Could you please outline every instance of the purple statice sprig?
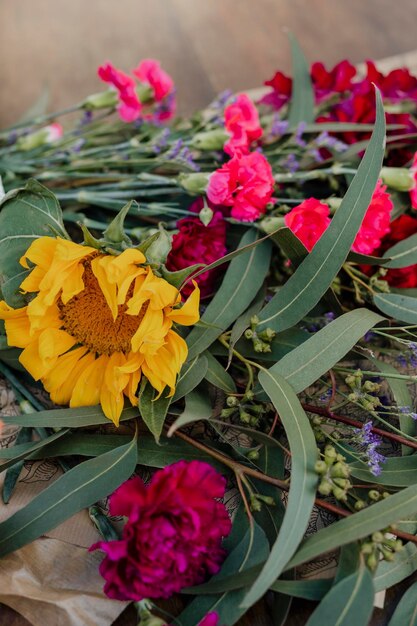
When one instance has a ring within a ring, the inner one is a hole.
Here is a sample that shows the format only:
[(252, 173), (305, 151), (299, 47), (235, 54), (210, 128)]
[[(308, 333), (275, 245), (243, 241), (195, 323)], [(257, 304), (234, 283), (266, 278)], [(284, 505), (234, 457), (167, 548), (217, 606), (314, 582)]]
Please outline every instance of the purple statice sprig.
[(400, 414), (409, 416), (410, 417), (414, 420), (417, 420), (417, 413), (413, 412), (410, 406), (401, 406), (397, 408)]
[(189, 168), (194, 171), (199, 171), (200, 169), (199, 165), (193, 160), (192, 152), (190, 150), (184, 143), (182, 139), (178, 139), (177, 141), (173, 143), (171, 147), (163, 154), (163, 158), (168, 161), (175, 161), (185, 165)]
[(405, 368), (410, 366), (417, 369), (417, 343), (413, 342), (409, 342), (406, 349), (402, 353), (397, 356), (396, 361), (400, 366)]
[(378, 476), (381, 474), (382, 470), (381, 464), (385, 463), (386, 457), (375, 450), (382, 444), (382, 438), (372, 432), (373, 424), (369, 419), (361, 428), (354, 429), (357, 443), (361, 446), (363, 454), (367, 459), (367, 463), (373, 476)]

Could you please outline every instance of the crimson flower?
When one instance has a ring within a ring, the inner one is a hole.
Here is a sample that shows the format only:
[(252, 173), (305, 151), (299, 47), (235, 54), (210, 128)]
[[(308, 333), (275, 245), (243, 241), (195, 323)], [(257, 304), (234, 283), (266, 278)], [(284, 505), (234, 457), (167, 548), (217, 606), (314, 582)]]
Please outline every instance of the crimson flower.
[(271, 166), (263, 155), (257, 152), (246, 155), (236, 155), (220, 168), (211, 174), (207, 189), (207, 198), (215, 205), (231, 206), (231, 216), (239, 221), (252, 222), (265, 213), (267, 204), (272, 201), (272, 195), (274, 187), (274, 181)]
[(297, 237), (310, 252), (314, 246), (327, 228), (330, 223), (329, 210), (329, 206), (314, 198), (310, 198), (305, 200), (299, 205), (293, 208), (290, 212), (285, 215), (284, 220), (286, 225)]
[(367, 254), (371, 254), (380, 246), (382, 238), (390, 232), (390, 215), (393, 208), (393, 203), (390, 196), (386, 191), (386, 186), (382, 185), (382, 181), (379, 180), (373, 194), (372, 198), (354, 242), (351, 249), (358, 253)]
[[(210, 264), (222, 257), (226, 254), (226, 224), (221, 212), (216, 211), (207, 227), (203, 224), (198, 216), (192, 217), (185, 217), (177, 222), (178, 233), (173, 236), (171, 250), (167, 256), (166, 266), (169, 271), (177, 271), (198, 263)], [(207, 297), (213, 293), (215, 281), (218, 274), (218, 267), (216, 269), (202, 273), (195, 279), (200, 289), (201, 297)], [(187, 283), (181, 292), (186, 296), (193, 290), (191, 283)], [(201, 209), (203, 203), (201, 198)]]
[(139, 601), (145, 598), (167, 598), (185, 587), (200, 584), (209, 576), (218, 573), (225, 556), (225, 551), (221, 546), (222, 538), (230, 533), (231, 523), (224, 504), (218, 500), (224, 496), (226, 480), (208, 464), (200, 461), (180, 461), (156, 472), (149, 485), (145, 486), (141, 478), (135, 476), (120, 486), (110, 498), (110, 515), (128, 517), (120, 540), (96, 543), (90, 549), (100, 549), (107, 553), (100, 566), (100, 573), (106, 581), (104, 588), (106, 595), (113, 599)]
[(356, 69), (348, 60), (344, 60), (336, 64), (329, 72), (325, 67), (323, 63), (317, 62), (312, 64), (311, 69), (311, 75), (317, 103), (321, 101), (334, 93), (340, 93), (348, 90), (352, 88), (352, 79), (356, 74)]
[[(396, 244), (417, 233), (417, 219), (404, 214), (391, 222), (391, 228), (390, 232), (382, 241), (381, 245), (375, 254), (381, 256), (389, 249)], [(390, 286), (401, 288), (417, 288), (417, 265), (414, 264), (403, 268), (397, 268), (389, 269), (384, 277)], [(369, 274), (373, 273), (374, 268), (367, 267), (365, 271)]]
[(111, 85), (117, 90), (120, 102), (117, 108), (121, 119), (127, 122), (131, 122), (135, 120), (140, 116), (142, 107), (136, 92), (136, 85), (134, 79), (120, 70), (114, 67), (111, 63), (108, 62), (98, 68), (98, 76), (105, 82)]

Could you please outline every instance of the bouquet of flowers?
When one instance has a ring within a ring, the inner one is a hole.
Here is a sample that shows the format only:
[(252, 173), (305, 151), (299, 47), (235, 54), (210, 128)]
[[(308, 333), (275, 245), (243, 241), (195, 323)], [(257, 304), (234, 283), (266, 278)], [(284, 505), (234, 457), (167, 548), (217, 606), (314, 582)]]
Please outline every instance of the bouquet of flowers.
[[(24, 459), (57, 458), (64, 474), (0, 525), (0, 557), (23, 547), (86, 507), (103, 538), (90, 549), (105, 553), (100, 568), (107, 597), (136, 603), (141, 626), (231, 626), (268, 592), (275, 624), (284, 624), (293, 597), (319, 601), (307, 624), (368, 624), (376, 593), (401, 581), (417, 569), (417, 449), (415, 401), (417, 346), (417, 79), (405, 68), (382, 75), (370, 60), (363, 76), (346, 60), (329, 71), (319, 62), (309, 67), (296, 41), (292, 40), (293, 78), (277, 71), (260, 98), (226, 92), (189, 119), (175, 119), (175, 83), (155, 60), (146, 59), (129, 75), (106, 62), (97, 73), (110, 87), (63, 112), (27, 119), (0, 134), (0, 171), (5, 191), (0, 210), (0, 369), (21, 407), (21, 415), (3, 418), (4, 424), (21, 426), (14, 447), (1, 449), (4, 503), (12, 499)], [(305, 579), (301, 566), (332, 550), (337, 552), (337, 570), (325, 579)], [(417, 591), (414, 584), (399, 603), (392, 624), (404, 623), (414, 609)], [(182, 593), (183, 609), (177, 616), (163, 612), (157, 600)], [(320, 529), (309, 527), (314, 511), (326, 511), (329, 523)], [(239, 495), (237, 507), (226, 507), (223, 495), (233, 488)], [(66, 115), (72, 118), (65, 128), (56, 120)], [(144, 478), (143, 468), (152, 468), (151, 478)]]

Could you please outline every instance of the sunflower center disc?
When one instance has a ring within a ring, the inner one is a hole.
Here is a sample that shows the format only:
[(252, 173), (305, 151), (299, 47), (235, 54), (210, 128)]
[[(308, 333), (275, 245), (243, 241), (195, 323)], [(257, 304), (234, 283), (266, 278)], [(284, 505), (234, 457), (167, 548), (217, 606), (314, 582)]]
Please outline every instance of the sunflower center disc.
[[(148, 301), (143, 305), (138, 315), (134, 316), (126, 314), (127, 304), (119, 305), (117, 317), (114, 321), (109, 307), (91, 268), (91, 263), (88, 259), (84, 264), (84, 271), (83, 276), (84, 290), (72, 298), (65, 304), (59, 301), (60, 314), (63, 329), (76, 339), (79, 344), (84, 345), (91, 351), (100, 354), (110, 355), (116, 352), (121, 352), (127, 354), (131, 351), (131, 340), (142, 320), (148, 307)], [(131, 294), (129, 292), (126, 301)]]

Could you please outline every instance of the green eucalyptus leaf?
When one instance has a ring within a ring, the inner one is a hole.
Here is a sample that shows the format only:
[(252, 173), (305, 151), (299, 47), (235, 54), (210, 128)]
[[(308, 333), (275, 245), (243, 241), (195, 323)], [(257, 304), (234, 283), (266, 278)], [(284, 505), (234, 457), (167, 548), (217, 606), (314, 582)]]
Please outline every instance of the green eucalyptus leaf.
[(384, 153), (385, 141), (385, 125), (383, 104), (378, 90), (376, 90), (377, 98), (377, 119), (371, 140), (354, 178), (340, 206), (327, 229), (309, 254), (302, 262), (294, 273), (260, 313), (260, 330), (268, 327), (282, 331), (294, 325), (309, 312), (326, 292), (346, 259), (370, 202), (378, 179)]
[(201, 355), (194, 358), (191, 362), (187, 362), (181, 371), (181, 375), (177, 383), (175, 393), (172, 400), (174, 402), (182, 398), (195, 389), (205, 377), (208, 369), (208, 360), (205, 355)]
[(404, 594), (396, 608), (388, 626), (417, 626), (417, 582), (411, 585)]
[(333, 579), (326, 579), (291, 581), (283, 580), (279, 579), (271, 585), (270, 589), (280, 592), (280, 593), (308, 600), (313, 600), (317, 601), (322, 599), (331, 588), (333, 583)]
[(236, 386), (232, 377), (221, 364), (209, 351), (205, 351), (204, 355), (207, 359), (208, 364), (206, 373), (205, 374), (205, 379), (214, 386), (221, 389), (227, 393), (236, 393)]
[(362, 307), (344, 314), (315, 333), (309, 339), (286, 355), (277, 363), (270, 368), (269, 372), (279, 374), (286, 379), (297, 393), (302, 391), (316, 381), (346, 355), (362, 336), (374, 326), (385, 319), (379, 315)]
[(354, 573), (344, 578), (336, 584), (331, 589), (321, 602), (309, 619), (306, 626), (350, 626), (367, 626), (372, 613), (375, 593), (371, 574), (365, 565), (362, 559), (359, 569)]
[[(87, 407), (47, 410), (29, 414), (25, 414), (14, 416), (6, 416), (2, 417), (2, 421), (7, 424), (24, 426), (43, 427), (61, 428), (65, 427), (74, 428), (104, 424), (110, 424), (109, 420), (104, 414), (100, 406), (95, 406), (91, 407)], [(127, 408), (122, 411), (120, 421), (123, 421), (138, 417), (139, 413), (137, 408)]]
[(168, 435), (170, 438), (175, 432), (175, 431), (190, 423), (202, 420), (207, 420), (211, 417), (212, 409), (208, 396), (196, 390), (192, 390), (185, 398), (185, 408), (183, 412), (169, 428)]
[(129, 478), (134, 471), (137, 461), (137, 441), (135, 436), (130, 443), (100, 456), (81, 463), (67, 472), (39, 494), (28, 504), (0, 524), (0, 558), (31, 542), (52, 529), (82, 509), (87, 507), (111, 493), (123, 482)]
[[(45, 439), (33, 442), (29, 445), (22, 443), (25, 447), (20, 453), (18, 452), (10, 459), (4, 462), (0, 467), (0, 472), (4, 471), (8, 468), (12, 466), (19, 461), (28, 457), (32, 453), (44, 448), (47, 444), (52, 442), (59, 438), (68, 433), (68, 429), (63, 429), (58, 432)], [(12, 446), (11, 450), (15, 449)]]
[(388, 458), (382, 465), (382, 470), (380, 476), (374, 476), (370, 471), (366, 463), (362, 462), (354, 462), (349, 464), (352, 475), (362, 481), (383, 485), (387, 485), (397, 487), (405, 487), (417, 484), (417, 455), (414, 454), (396, 458)]
[(379, 293), (374, 295), (374, 303), (384, 314), (397, 320), (411, 324), (417, 324), (417, 298), (393, 293)]
[(306, 59), (295, 37), (290, 35), (290, 39), (292, 60), (292, 69), (293, 79), (292, 94), (289, 106), (289, 128), (295, 130), (299, 124), (303, 122), (308, 123), (313, 123), (315, 118), (314, 105), (314, 93), (310, 73), (310, 69)]
[[(16, 485), (24, 464), (24, 459), (22, 458), (8, 468), (5, 476), (2, 491), (2, 497), (5, 504), (9, 502)], [(32, 428), (21, 428), (18, 434), (13, 447), (22, 445), (30, 447), (32, 444)], [(2, 471), (2, 467), (0, 465), (0, 472)]]
[(159, 442), (160, 437), (171, 400), (170, 396), (165, 398), (164, 393), (168, 393), (166, 388), (159, 398), (156, 390), (146, 381), (141, 387), (139, 395), (139, 409), (141, 417), (148, 428), (155, 438), (155, 442)]
[(19, 260), (25, 253), (32, 242), (42, 236), (53, 236), (58, 235), (64, 238), (68, 238), (63, 222), (61, 209), (55, 195), (45, 187), (31, 178), (24, 188), (14, 190), (5, 195), (0, 204), (0, 289), (3, 297), (10, 306), (17, 307), (25, 306), (26, 302), (22, 294), (18, 293), (19, 286), (30, 271), (20, 265)]
[(384, 257), (386, 260), (383, 267), (390, 268), (403, 268), (417, 263), (417, 234), (414, 234), (391, 247), (385, 252)]
[(380, 562), (374, 579), (375, 587), (376, 592), (385, 590), (395, 585), (414, 573), (417, 569), (417, 548), (415, 544), (411, 542), (407, 542), (404, 546), (402, 551), (396, 554), (395, 560), (390, 562), (386, 561)]
[[(269, 270), (269, 264), (271, 252), (271, 242), (264, 241), (255, 247), (251, 248), (233, 259), (225, 274), (223, 282), (208, 306), (200, 320), (208, 325), (204, 327), (194, 327), (186, 339), (189, 349), (189, 359), (193, 358), (211, 345), (223, 331), (227, 329), (246, 309), (252, 301)], [(257, 239), (256, 231), (249, 229), (243, 236), (239, 246), (240, 247), (255, 243)]]
[(279, 414), (287, 436), (292, 457), (291, 480), (286, 511), (278, 538), (273, 547), (271, 553), (260, 574), (243, 601), (242, 606), (248, 608), (259, 599), (282, 572), (300, 543), (306, 531), (314, 503), (317, 480), (317, 475), (314, 470), (314, 466), (317, 459), (317, 447), (314, 435), (309, 421), (297, 397), (289, 384), (279, 375), (263, 369), (259, 374), (259, 382), (273, 403), (275, 408)]
[(259, 312), (262, 307), (266, 295), (265, 288), (262, 286), (256, 295), (253, 301), (246, 311), (235, 321), (231, 331), (229, 345), (228, 368), (230, 364), (233, 356), (233, 350), (237, 342), (245, 331), (245, 329), (249, 327), (251, 318)]

